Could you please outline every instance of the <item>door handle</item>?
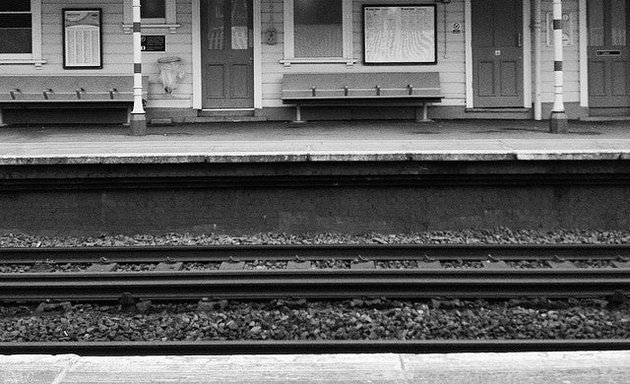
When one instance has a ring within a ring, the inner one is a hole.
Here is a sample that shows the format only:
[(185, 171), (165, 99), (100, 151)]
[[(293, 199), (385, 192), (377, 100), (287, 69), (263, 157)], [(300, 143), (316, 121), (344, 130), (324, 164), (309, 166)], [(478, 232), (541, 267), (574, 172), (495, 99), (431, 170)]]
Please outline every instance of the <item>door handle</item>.
[(522, 33), (518, 33), (517, 36), (517, 45), (518, 47), (522, 47), (523, 45), (523, 37)]

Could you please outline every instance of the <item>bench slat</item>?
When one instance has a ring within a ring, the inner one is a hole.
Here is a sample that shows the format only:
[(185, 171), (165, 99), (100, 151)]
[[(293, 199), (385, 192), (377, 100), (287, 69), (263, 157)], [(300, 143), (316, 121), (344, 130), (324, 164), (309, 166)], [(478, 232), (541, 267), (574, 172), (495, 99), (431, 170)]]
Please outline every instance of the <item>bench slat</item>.
[[(110, 92), (113, 92), (114, 98), (133, 98), (133, 75), (92, 75), (86, 76), (80, 75), (78, 76), (0, 76), (0, 101), (11, 100), (45, 100), (44, 92), (50, 100), (62, 98), (70, 100), (89, 99), (111, 99)], [(143, 76), (145, 95), (148, 83), (148, 76)]]
[(440, 89), (439, 73), (435, 72), (411, 72), (397, 73), (394, 72), (390, 73), (327, 73), (311, 74), (307, 73), (303, 74), (283, 74), (282, 92), (292, 90), (309, 90), (314, 87), (318, 89), (337, 89), (346, 87), (350, 89), (373, 89), (378, 86), (382, 88), (394, 88), (407, 89), (411, 87), (415, 89), (429, 88), (436, 89)]

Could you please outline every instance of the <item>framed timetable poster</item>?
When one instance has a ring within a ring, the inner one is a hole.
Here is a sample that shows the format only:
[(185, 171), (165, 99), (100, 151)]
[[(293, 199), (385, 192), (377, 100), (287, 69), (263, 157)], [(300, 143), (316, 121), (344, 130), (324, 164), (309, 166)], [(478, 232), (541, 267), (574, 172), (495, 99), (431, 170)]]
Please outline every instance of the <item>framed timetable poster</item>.
[(401, 5), (395, 6), (363, 5), (364, 25), (364, 64), (437, 64), (437, 44), (436, 5)]
[(102, 13), (101, 9), (63, 9), (63, 67), (66, 69), (98, 69), (103, 67), (102, 62)]

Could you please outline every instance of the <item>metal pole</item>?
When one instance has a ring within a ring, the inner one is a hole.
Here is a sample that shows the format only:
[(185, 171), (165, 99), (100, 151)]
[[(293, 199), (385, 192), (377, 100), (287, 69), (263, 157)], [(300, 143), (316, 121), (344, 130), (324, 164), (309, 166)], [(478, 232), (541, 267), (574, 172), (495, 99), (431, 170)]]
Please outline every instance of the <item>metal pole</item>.
[(534, 65), (535, 69), (534, 96), (534, 118), (538, 121), (542, 120), (542, 44), (542, 20), (541, 7), (542, 0), (534, 0), (534, 16), (533, 20), (535, 59)]
[(567, 133), (568, 129), (568, 122), (564, 107), (563, 90), (563, 44), (562, 21), (562, 0), (553, 0), (553, 21), (554, 43), (554, 55), (555, 99), (550, 121), (550, 132), (555, 133)]
[(131, 135), (138, 136), (146, 135), (146, 117), (143, 102), (142, 66), (141, 35), (141, 5), (140, 0), (133, 0), (133, 45), (134, 67), (134, 104), (130, 119), (130, 125)]

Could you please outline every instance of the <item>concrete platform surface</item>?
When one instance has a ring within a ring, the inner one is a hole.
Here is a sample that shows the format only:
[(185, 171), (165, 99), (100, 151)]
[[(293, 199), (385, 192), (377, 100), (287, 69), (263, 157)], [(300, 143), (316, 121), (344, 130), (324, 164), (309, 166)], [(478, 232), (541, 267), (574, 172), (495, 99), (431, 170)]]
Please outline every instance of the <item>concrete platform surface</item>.
[(484, 383), (519, 384), (630, 384), (630, 351), (623, 352), (528, 353), (506, 354), (401, 355), (334, 355), (234, 356), (211, 357), (205, 356), (175, 357), (127, 357), (123, 358), (63, 356), (0, 356), (0, 384), (119, 384), (154, 384), (161, 383), (195, 384), (220, 383), (293, 383), (346, 384), (354, 383), (411, 384), (480, 384)]
[(128, 128), (105, 126), (42, 127), (38, 126), (0, 128), (0, 165), (41, 164), (196, 163), (342, 161), (471, 160), (590, 160), (595, 159), (624, 160), (630, 159), (630, 124), (626, 122), (571, 122), (569, 134), (550, 134), (547, 122), (490, 120), (468, 120), (421, 123), (388, 121), (314, 122), (297, 128), (283, 122), (193, 124), (167, 127), (149, 127), (147, 136), (139, 137), (129, 136)]

